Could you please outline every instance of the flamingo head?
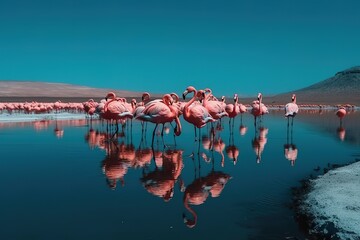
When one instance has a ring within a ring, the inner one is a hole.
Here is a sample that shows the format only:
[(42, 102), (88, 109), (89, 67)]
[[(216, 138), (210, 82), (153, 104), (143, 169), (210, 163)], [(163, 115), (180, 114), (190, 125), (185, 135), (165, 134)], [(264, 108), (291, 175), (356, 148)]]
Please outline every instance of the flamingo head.
[(148, 92), (144, 92), (142, 95), (142, 100), (143, 102), (150, 99), (150, 94)]
[(184, 223), (185, 223), (187, 227), (192, 228), (196, 225), (196, 219), (188, 219), (185, 214), (186, 213), (183, 213), (183, 217)]
[(173, 196), (174, 192), (174, 189), (172, 188), (168, 191), (167, 191), (163, 197), (164, 201), (167, 202), (171, 200)]
[(238, 95), (236, 94), (234, 94), (234, 99), (233, 97), (234, 101), (235, 103), (238, 98)]
[(293, 103), (296, 99), (296, 95), (294, 93), (292, 96), (292, 101)]
[(170, 94), (174, 101), (172, 102), (176, 102), (174, 103), (179, 102), (179, 96), (175, 93), (170, 93)]
[(205, 93), (210, 93), (211, 95), (212, 91), (210, 88), (206, 88), (204, 89)]
[(257, 97), (259, 101), (262, 99), (262, 94), (260, 93), (259, 92)]
[(162, 99), (164, 103), (168, 105), (172, 105), (174, 100), (170, 94), (165, 94)]
[(185, 100), (186, 95), (191, 92), (196, 92), (196, 89), (192, 86), (188, 86), (185, 91), (184, 91), (182, 95), (184, 100)]
[(221, 102), (225, 102), (225, 96), (222, 96), (221, 98)]
[(196, 95), (197, 99), (201, 102), (200, 103), (205, 99), (205, 91), (203, 90), (199, 90)]
[(109, 99), (115, 99), (116, 98), (116, 94), (113, 92), (108, 92), (105, 98), (106, 100)]

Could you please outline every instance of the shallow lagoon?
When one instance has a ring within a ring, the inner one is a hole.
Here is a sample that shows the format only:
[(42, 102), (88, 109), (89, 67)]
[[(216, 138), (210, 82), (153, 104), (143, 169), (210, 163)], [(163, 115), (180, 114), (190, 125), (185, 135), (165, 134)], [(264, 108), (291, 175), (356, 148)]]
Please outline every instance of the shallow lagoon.
[[(195, 239), (219, 239), (266, 239), (305, 238), (295, 219), (292, 204), (291, 188), (299, 186), (302, 179), (320, 174), (332, 164), (347, 164), (359, 157), (359, 112), (354, 111), (345, 117), (341, 129), (334, 110), (316, 110), (302, 111), (296, 116), (292, 130), (287, 128), (287, 121), (283, 116), (283, 111), (272, 110), (258, 125), (262, 128), (255, 131), (253, 116), (246, 114), (236, 118), (233, 130), (228, 126), (228, 119), (223, 119), (222, 128), (215, 129), (215, 137), (211, 143), (211, 126), (201, 129), (202, 141), (194, 143), (194, 128), (182, 120), (183, 132), (175, 141), (171, 132), (164, 135), (165, 150), (160, 136), (156, 136), (152, 150), (151, 145), (151, 136), (154, 125), (149, 123), (146, 134), (142, 135), (141, 124), (133, 120), (132, 133), (130, 127), (115, 141), (106, 141), (107, 124), (99, 120), (89, 121), (84, 119), (62, 120), (41, 120), (29, 122), (0, 122), (0, 140), (2, 155), (0, 163), (1, 201), (1, 212), (0, 219), (2, 239), (75, 239), (79, 238), (96, 239)], [(295, 162), (288, 161), (283, 153), (285, 144), (295, 144), (298, 152)], [(235, 162), (229, 151), (238, 149), (239, 154)]]

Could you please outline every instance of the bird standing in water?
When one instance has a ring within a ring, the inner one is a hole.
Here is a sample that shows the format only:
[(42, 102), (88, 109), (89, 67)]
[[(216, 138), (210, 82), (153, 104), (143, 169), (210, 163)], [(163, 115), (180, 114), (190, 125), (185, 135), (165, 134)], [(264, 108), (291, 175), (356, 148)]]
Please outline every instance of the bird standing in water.
[(299, 108), (297, 104), (296, 103), (296, 96), (297, 95), (293, 94), (291, 100), (292, 98), (292, 102), (286, 104), (285, 107), (285, 117), (287, 117), (288, 119), (288, 124), (289, 126), (289, 117), (293, 118), (292, 119), (292, 121), (291, 125), (293, 125), (293, 120), (296, 115), (298, 112)]

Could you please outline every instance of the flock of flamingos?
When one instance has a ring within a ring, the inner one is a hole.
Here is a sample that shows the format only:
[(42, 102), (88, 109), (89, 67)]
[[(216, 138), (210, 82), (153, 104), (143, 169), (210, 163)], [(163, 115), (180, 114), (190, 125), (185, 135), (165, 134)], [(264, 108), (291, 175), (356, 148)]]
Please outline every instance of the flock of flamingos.
[[(234, 119), (239, 115), (249, 112), (254, 116), (254, 126), (261, 125), (261, 117), (269, 112), (267, 107), (262, 101), (262, 93), (258, 94), (257, 99), (251, 102), (250, 106), (239, 103), (238, 95), (234, 94), (233, 103), (226, 103), (224, 98), (218, 100), (212, 93), (210, 89), (198, 90), (189, 85), (182, 94), (184, 100), (191, 94), (191, 98), (187, 101), (182, 101), (176, 93), (165, 94), (162, 98), (152, 100), (148, 92), (143, 93), (141, 101), (137, 103), (134, 98), (129, 103), (125, 98), (117, 97), (114, 92), (107, 93), (105, 98), (98, 102), (91, 99), (82, 103), (63, 103), (59, 101), (52, 103), (0, 103), (0, 112), (6, 111), (11, 112), (21, 111), (28, 113), (40, 113), (70, 111), (85, 112), (90, 121), (96, 116), (107, 121), (109, 126), (115, 126), (115, 130), (106, 136), (91, 130), (87, 133), (86, 139), (90, 145), (102, 147), (108, 153), (102, 163), (102, 168), (110, 188), (115, 189), (118, 181), (123, 185), (125, 175), (130, 167), (143, 168), (153, 159), (158, 167), (152, 172), (144, 171), (141, 181), (148, 192), (167, 201), (173, 197), (175, 183), (179, 180), (181, 189), (184, 194), (183, 204), (193, 217), (187, 218), (185, 214), (183, 216), (185, 224), (191, 228), (195, 226), (197, 221), (197, 214), (189, 205), (199, 205), (205, 202), (209, 195), (218, 198), (231, 176), (220, 171), (212, 171), (206, 176), (197, 178), (186, 187), (180, 176), (183, 168), (182, 157), (182, 150), (173, 150), (167, 147), (165, 151), (154, 150), (153, 146), (157, 128), (160, 123), (163, 127), (159, 134), (163, 135), (165, 124), (175, 122), (174, 136), (179, 136), (182, 130), (180, 116), (187, 122), (194, 126), (194, 141), (202, 142), (204, 149), (211, 140), (202, 138), (200, 141), (200, 129), (209, 123), (220, 122), (226, 116), (229, 120), (229, 125), (234, 123)], [(123, 127), (127, 121), (134, 119), (140, 121), (145, 132), (148, 121), (155, 125), (152, 135), (152, 148), (140, 148), (136, 151), (133, 146), (122, 143), (118, 145), (115, 141), (108, 141), (119, 134), (119, 122)], [(294, 93), (290, 102), (283, 106), (285, 115), (288, 119), (288, 128), (293, 125), (293, 120), (299, 110)], [(259, 141), (253, 141), (254, 149), (257, 153), (257, 162), (260, 162), (261, 154), (266, 142), (267, 129), (259, 127)], [(297, 157), (297, 149), (293, 144), (289, 143), (284, 146), (285, 156), (293, 165)], [(339, 107), (336, 113), (340, 120), (346, 115), (346, 107)], [(235, 163), (237, 156), (236, 149), (228, 149)], [(222, 152), (222, 146), (217, 146), (216, 139), (212, 139), (214, 149)], [(119, 159), (128, 159), (120, 162)], [(206, 156), (201, 157), (206, 161)]]
[[(187, 101), (180, 101), (179, 96), (175, 93), (166, 94), (160, 99), (151, 100), (149, 93), (145, 92), (142, 96), (142, 100), (138, 103), (134, 98), (129, 103), (126, 98), (118, 97), (114, 92), (110, 92), (99, 103), (90, 98), (87, 102), (79, 103), (63, 103), (59, 101), (52, 103), (27, 102), (23, 103), (0, 103), (0, 112), (7, 110), (8, 112), (21, 111), (28, 113), (44, 113), (52, 111), (57, 112), (67, 110), (85, 111), (86, 114), (91, 117), (97, 115), (102, 119), (108, 120), (117, 124), (124, 123), (129, 119), (135, 119), (144, 122), (150, 122), (156, 124), (153, 133), (153, 137), (157, 128), (158, 124), (170, 123), (175, 121), (176, 125), (174, 132), (177, 137), (181, 134), (181, 124), (179, 118), (182, 115), (185, 121), (193, 125), (195, 130), (195, 140), (197, 140), (196, 128), (200, 129), (210, 122), (220, 121), (224, 117), (228, 117), (230, 121), (238, 115), (248, 111), (248, 107), (240, 103), (237, 94), (234, 94), (234, 99), (233, 103), (225, 103), (225, 96), (219, 100), (213, 95), (211, 89), (197, 90), (192, 86), (188, 86), (182, 94), (184, 100), (188, 94), (192, 94), (191, 100)], [(268, 108), (262, 101), (262, 95), (260, 92), (255, 100), (251, 103), (249, 111), (254, 117), (254, 125), (256, 126), (257, 120), (263, 115), (268, 113)], [(293, 94), (290, 102), (285, 105), (285, 117), (293, 119), (298, 112), (299, 108), (296, 102), (296, 96)], [(340, 106), (336, 114), (341, 120), (346, 114), (346, 108)]]
[[(110, 123), (114, 123), (116, 127), (113, 136), (117, 134), (119, 130), (118, 123), (123, 125), (128, 121), (133, 119), (141, 121), (143, 128), (145, 123), (150, 122), (155, 124), (152, 137), (152, 144), (159, 123), (163, 125), (161, 135), (163, 137), (164, 125), (175, 121), (174, 134), (178, 137), (181, 133), (182, 129), (179, 117), (182, 115), (184, 120), (194, 126), (195, 141), (199, 140), (197, 135), (197, 129), (203, 128), (210, 122), (221, 121), (225, 117), (229, 117), (229, 125), (236, 116), (249, 111), (254, 117), (254, 124), (256, 129), (257, 120), (269, 112), (267, 107), (262, 101), (262, 93), (258, 94), (257, 99), (251, 102), (250, 106), (239, 103), (238, 95), (234, 93), (233, 103), (225, 103), (225, 96), (219, 100), (213, 95), (211, 89), (197, 90), (192, 86), (188, 86), (182, 94), (184, 101), (180, 101), (179, 96), (175, 93), (166, 94), (160, 99), (151, 100), (149, 93), (144, 92), (139, 103), (133, 98), (129, 103), (126, 98), (116, 96), (114, 92), (107, 93), (106, 97), (99, 102), (97, 102), (92, 99), (82, 103), (63, 103), (59, 101), (52, 103), (27, 102), (23, 103), (0, 103), (0, 113), (4, 111), (12, 112), (21, 111), (27, 113), (45, 113), (53, 111), (57, 112), (64, 111), (83, 111), (91, 118), (96, 115)], [(288, 126), (291, 118), (291, 125), (293, 125), (293, 120), (299, 110), (296, 100), (296, 95), (293, 94), (290, 102), (284, 106), (285, 115), (288, 119)], [(346, 114), (346, 107), (339, 106), (336, 115), (340, 118), (340, 126), (343, 118)], [(188, 94), (192, 94), (190, 101), (185, 101)]]

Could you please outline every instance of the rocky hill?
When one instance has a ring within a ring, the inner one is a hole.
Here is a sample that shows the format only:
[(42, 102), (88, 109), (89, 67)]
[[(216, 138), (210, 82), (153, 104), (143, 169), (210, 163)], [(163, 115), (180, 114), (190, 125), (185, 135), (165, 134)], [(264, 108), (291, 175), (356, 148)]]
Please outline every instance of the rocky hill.
[(29, 81), (0, 81), (0, 101), (29, 101), (33, 100), (38, 101), (52, 100), (56, 99), (70, 101), (82, 100), (92, 98), (100, 100), (100, 99), (104, 98), (107, 93), (111, 91), (115, 92), (119, 96), (131, 98), (132, 97), (140, 97), (142, 93), (138, 92), (134, 92), (121, 90), (109, 89), (104, 89), (94, 88), (69, 84), (55, 83), (49, 83)]
[(273, 103), (279, 103), (283, 104), (289, 102), (292, 93), (296, 93), (298, 103), (309, 104), (350, 104), (358, 106), (360, 105), (360, 66), (357, 66), (343, 71), (337, 72), (334, 76), (320, 82), (309, 86), (305, 88), (286, 93), (280, 94), (272, 97), (264, 98), (264, 102)]
[[(360, 65), (346, 70), (338, 72), (332, 77), (302, 89), (294, 90), (290, 92), (280, 94), (273, 96), (263, 96), (263, 101), (265, 104), (282, 105), (290, 101), (292, 93), (297, 93), (297, 104), (323, 104), (327, 105), (348, 104), (360, 106)], [(92, 98), (99, 100), (103, 98), (108, 91), (113, 91), (119, 96), (130, 98), (139, 98), (142, 93), (111, 89), (103, 89), (93, 88), (68, 84), (36, 82), (26, 81), (0, 81), (0, 101), (47, 101), (57, 100), (70, 101), (80, 101)], [(246, 103), (253, 102), (254, 98), (241, 98), (239, 102)], [(159, 97), (162, 95), (156, 94), (152, 94), (153, 97)]]

